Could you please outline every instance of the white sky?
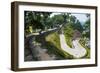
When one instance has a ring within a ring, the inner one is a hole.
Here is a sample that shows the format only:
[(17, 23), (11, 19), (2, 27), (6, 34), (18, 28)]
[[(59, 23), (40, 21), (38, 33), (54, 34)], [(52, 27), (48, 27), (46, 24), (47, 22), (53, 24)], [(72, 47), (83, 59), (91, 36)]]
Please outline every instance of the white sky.
[[(72, 13), (71, 15), (75, 16), (80, 22), (85, 22), (87, 19), (86, 15), (81, 13)], [(49, 16), (51, 17), (58, 14), (62, 14), (60, 13), (53, 13)]]
[(49, 16), (51, 17), (55, 15), (62, 14), (60, 13), (53, 13)]
[(71, 14), (74, 16), (81, 22), (85, 22), (87, 19), (86, 14), (80, 14), (76, 13), (78, 14)]

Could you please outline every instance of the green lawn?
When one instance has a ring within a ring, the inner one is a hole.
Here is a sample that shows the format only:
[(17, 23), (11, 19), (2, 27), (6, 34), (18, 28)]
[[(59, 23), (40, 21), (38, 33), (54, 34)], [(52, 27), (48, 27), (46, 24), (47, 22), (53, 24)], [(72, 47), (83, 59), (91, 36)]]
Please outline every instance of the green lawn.
[[(73, 56), (62, 50), (61, 46), (60, 45), (60, 41), (59, 34), (57, 32), (53, 32), (55, 33), (49, 34), (49, 35), (45, 37), (47, 44), (46, 42), (46, 46), (49, 50), (49, 52), (54, 53), (63, 58), (64, 59), (73, 59)], [(79, 43), (86, 49), (87, 53), (84, 57), (81, 58), (90, 58), (90, 49), (85, 46), (84, 45), (82, 42), (82, 40), (80, 40)], [(66, 39), (66, 43), (71, 47), (72, 47), (72, 37), (70, 37), (66, 34), (64, 34)]]
[[(61, 56), (65, 59), (72, 59), (73, 57), (73, 56), (62, 50), (60, 46), (60, 40), (59, 36), (57, 32), (55, 32), (47, 36), (46, 37), (46, 41), (49, 42), (48, 47), (47, 47), (50, 51), (50, 49), (56, 53), (57, 54)], [(50, 44), (51, 42), (54, 47), (51, 47)], [(52, 50), (52, 48), (53, 48), (53, 49)]]
[(64, 34), (65, 36), (66, 43), (71, 49), (72, 47), (72, 37), (71, 37), (66, 34)]
[(90, 48), (86, 47), (84, 44), (84, 40), (82, 39), (78, 42), (86, 49), (87, 53), (84, 57), (85, 58), (90, 58)]
[(72, 48), (72, 39), (74, 31), (74, 29), (69, 25), (71, 24), (67, 24), (67, 26), (65, 26), (63, 30), (65, 37), (67, 45), (71, 48)]

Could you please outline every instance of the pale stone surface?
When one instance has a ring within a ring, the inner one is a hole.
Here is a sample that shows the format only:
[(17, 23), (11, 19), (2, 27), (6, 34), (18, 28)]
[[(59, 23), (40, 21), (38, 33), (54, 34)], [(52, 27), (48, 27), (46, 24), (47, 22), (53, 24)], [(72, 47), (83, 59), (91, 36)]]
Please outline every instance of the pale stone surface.
[(86, 49), (80, 45), (79, 40), (79, 39), (74, 40), (72, 41), (74, 48), (70, 48), (67, 44), (65, 40), (65, 38), (64, 34), (60, 34), (60, 40), (61, 48), (65, 51), (72, 55), (76, 58), (78, 58), (82, 57), (86, 55)]

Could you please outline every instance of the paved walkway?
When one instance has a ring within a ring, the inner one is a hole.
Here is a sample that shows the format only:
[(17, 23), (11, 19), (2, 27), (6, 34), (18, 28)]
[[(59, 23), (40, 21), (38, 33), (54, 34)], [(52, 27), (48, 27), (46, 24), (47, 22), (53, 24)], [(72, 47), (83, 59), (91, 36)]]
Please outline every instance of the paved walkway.
[(72, 42), (74, 47), (72, 48), (69, 47), (66, 43), (64, 34), (60, 34), (60, 40), (61, 48), (65, 51), (72, 55), (76, 58), (78, 58), (82, 57), (86, 55), (86, 49), (80, 45), (79, 40), (80, 39), (77, 39), (73, 41)]

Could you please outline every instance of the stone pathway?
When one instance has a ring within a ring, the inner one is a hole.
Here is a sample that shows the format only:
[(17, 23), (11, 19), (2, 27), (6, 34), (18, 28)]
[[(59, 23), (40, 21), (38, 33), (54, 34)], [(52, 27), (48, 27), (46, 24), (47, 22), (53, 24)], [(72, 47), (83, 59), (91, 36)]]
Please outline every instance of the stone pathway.
[(60, 34), (60, 40), (61, 48), (65, 51), (72, 55), (76, 58), (80, 58), (86, 55), (86, 49), (80, 45), (79, 40), (80, 39), (73, 40), (72, 42), (74, 47), (72, 48), (69, 47), (66, 43), (64, 34)]

